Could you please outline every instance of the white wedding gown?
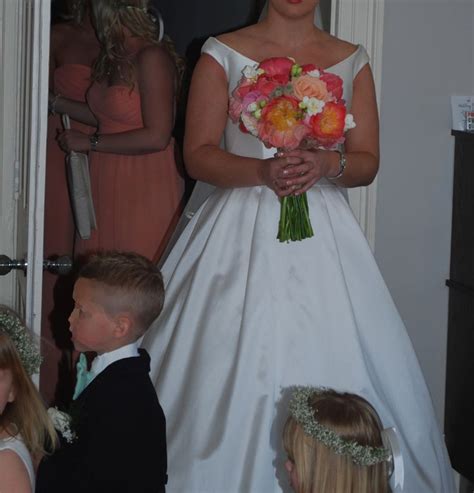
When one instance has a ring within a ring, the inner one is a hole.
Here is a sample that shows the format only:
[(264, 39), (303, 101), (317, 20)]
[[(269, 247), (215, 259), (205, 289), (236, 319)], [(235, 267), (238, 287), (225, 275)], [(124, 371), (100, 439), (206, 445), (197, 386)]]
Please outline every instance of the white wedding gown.
[[(231, 189), (215, 189), (186, 227), (163, 267), (166, 289), (164, 311), (142, 342), (152, 357), (152, 377), (167, 418), (169, 466), (168, 492), (243, 493), (273, 493), (288, 489), (283, 465), (284, 455), (281, 445), (281, 427), (286, 414), (285, 399), (289, 386), (305, 384), (325, 386), (361, 394), (375, 406), (385, 426), (398, 428), (405, 466), (404, 493), (454, 493), (454, 485), (446, 451), (433, 411), (431, 400), (408, 335), (377, 267), (369, 247), (339, 187), (324, 180), (307, 192), (314, 237), (300, 242), (280, 243), (276, 238), (280, 207), (276, 195), (265, 186)], [(212, 37), (202, 48), (226, 70), (230, 93), (237, 84), (244, 65), (256, 63)], [(223, 144), (230, 153), (261, 158), (272, 157), (276, 149), (266, 149), (259, 141), (228, 121)], [(344, 97), (350, 107), (353, 79), (369, 59), (361, 46), (350, 56), (328, 70), (344, 78)]]

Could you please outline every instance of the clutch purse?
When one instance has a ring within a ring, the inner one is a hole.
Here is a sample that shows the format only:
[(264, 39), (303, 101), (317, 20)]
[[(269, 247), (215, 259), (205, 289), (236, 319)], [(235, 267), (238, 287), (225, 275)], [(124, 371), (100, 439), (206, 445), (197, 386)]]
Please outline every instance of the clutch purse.
[[(81, 239), (89, 239), (91, 234), (92, 229), (96, 229), (97, 227), (95, 211), (92, 196), (90, 179), (88, 158), (86, 154), (73, 151), (70, 151), (66, 157), (66, 167), (69, 193), (75, 224), (76, 230)], [(62, 122), (65, 129), (70, 129), (70, 120), (68, 114), (62, 115)]]

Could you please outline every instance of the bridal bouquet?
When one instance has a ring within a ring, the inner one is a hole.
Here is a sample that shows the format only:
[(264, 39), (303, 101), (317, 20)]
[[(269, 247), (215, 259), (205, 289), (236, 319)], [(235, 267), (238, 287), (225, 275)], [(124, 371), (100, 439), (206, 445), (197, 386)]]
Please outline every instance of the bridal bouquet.
[[(234, 123), (238, 123), (241, 131), (251, 134), (261, 140), (268, 149), (274, 147), (281, 151), (290, 151), (297, 148), (311, 148), (334, 149), (345, 141), (344, 133), (355, 126), (353, 117), (347, 111), (343, 95), (343, 80), (335, 74), (318, 70), (313, 64), (299, 65), (291, 58), (285, 57), (268, 58), (252, 66), (246, 66), (242, 71), (243, 76), (232, 93), (229, 105), (229, 116)], [(292, 195), (281, 198), (281, 211), (277, 238), (282, 242), (300, 240), (313, 236), (306, 193), (299, 195)]]

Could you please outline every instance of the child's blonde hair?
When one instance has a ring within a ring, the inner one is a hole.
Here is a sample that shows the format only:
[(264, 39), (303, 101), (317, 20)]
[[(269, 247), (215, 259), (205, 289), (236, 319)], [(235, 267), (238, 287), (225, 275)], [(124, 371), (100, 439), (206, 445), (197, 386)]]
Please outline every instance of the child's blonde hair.
[[(26, 446), (34, 458), (44, 454), (52, 452), (58, 443), (57, 435), (39, 394), (23, 364), (18, 351), (6, 328), (0, 321), (0, 369), (11, 371), (13, 381), (14, 401), (8, 403), (0, 417), (0, 428), (13, 436), (20, 434)], [(0, 307), (3, 320), (7, 316), (16, 322), (21, 323), (19, 317), (12, 311), (4, 307)]]
[(177, 81), (179, 85), (184, 69), (184, 61), (177, 53), (171, 40), (161, 32), (162, 24), (149, 13), (149, 0), (96, 0), (91, 3), (92, 19), (101, 48), (99, 55), (93, 67), (92, 79), (96, 81), (107, 81), (117, 70), (121, 71), (121, 77), (126, 84), (133, 88), (135, 81), (134, 68), (131, 58), (126, 49), (124, 28), (128, 29), (132, 36), (143, 39), (153, 45), (162, 45), (174, 61), (177, 72)]
[[(388, 478), (388, 462), (384, 460), (372, 465), (357, 465), (351, 455), (337, 453), (330, 447), (305, 432), (301, 423), (291, 415), (285, 425), (283, 433), (283, 444), (289, 459), (296, 468), (297, 485), (294, 485), (297, 493), (319, 493), (323, 492), (340, 493), (391, 493)], [(310, 395), (308, 405), (318, 424), (332, 431), (345, 442), (381, 449), (383, 445), (381, 434), (382, 424), (374, 408), (363, 398), (355, 394), (341, 393), (328, 389), (317, 391)]]

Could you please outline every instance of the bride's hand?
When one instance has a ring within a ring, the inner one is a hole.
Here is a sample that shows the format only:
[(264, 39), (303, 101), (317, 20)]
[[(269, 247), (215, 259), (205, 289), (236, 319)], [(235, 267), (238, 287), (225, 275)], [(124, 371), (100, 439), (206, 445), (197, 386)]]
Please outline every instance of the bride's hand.
[(299, 149), (287, 152), (282, 155), (289, 159), (299, 158), (302, 163), (293, 168), (293, 175), (287, 177), (286, 184), (292, 194), (296, 195), (300, 195), (308, 190), (323, 177), (332, 176), (337, 175), (338, 171), (333, 172), (334, 168), (338, 169), (338, 159), (337, 154), (331, 151), (323, 150), (304, 150)]
[(303, 161), (301, 157), (286, 155), (285, 157), (278, 152), (275, 157), (263, 160), (261, 170), (261, 176), (264, 184), (275, 192), (277, 196), (282, 197), (292, 194), (295, 191), (287, 184), (297, 177)]

